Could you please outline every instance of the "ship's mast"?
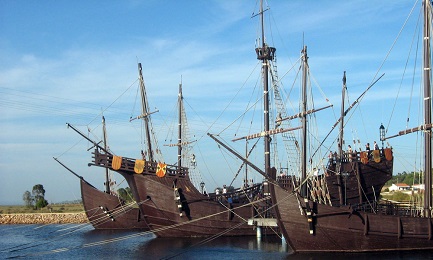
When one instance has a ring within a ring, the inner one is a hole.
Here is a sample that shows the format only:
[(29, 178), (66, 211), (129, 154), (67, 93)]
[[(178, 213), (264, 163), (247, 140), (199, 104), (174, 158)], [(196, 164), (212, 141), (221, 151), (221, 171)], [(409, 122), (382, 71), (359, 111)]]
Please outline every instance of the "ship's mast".
[(338, 158), (336, 163), (337, 185), (338, 183), (340, 205), (343, 205), (343, 198), (341, 174), (341, 168), (343, 156), (343, 152), (344, 132), (344, 124), (345, 112), (345, 108), (344, 104), (345, 104), (346, 82), (346, 73), (344, 70), (343, 80), (342, 93), (341, 108), (339, 137), (338, 148)]
[(182, 108), (183, 103), (182, 88), (182, 83), (179, 84), (178, 104), (179, 108), (178, 115), (179, 119), (178, 117), (178, 167), (179, 171), (182, 166), (182, 162), (181, 158), (182, 152), (182, 113), (183, 106)]
[(268, 177), (270, 173), (270, 143), (271, 139), (269, 133), (269, 94), (268, 77), (269, 61), (273, 60), (276, 49), (267, 45), (265, 40), (264, 23), (264, 19), (263, 0), (261, 0), (260, 5), (260, 10), (261, 32), (261, 47), (256, 48), (257, 59), (261, 60), (262, 62), (263, 83), (264, 93), (263, 97), (264, 103), (263, 102), (264, 110), (264, 144), (265, 172)]
[(147, 150), (148, 158), (150, 161), (154, 161), (153, 154), (151, 139), (150, 134), (149, 117), (147, 97), (146, 95), (144, 81), (142, 73), (142, 68), (141, 63), (138, 63), (139, 76), (140, 86), (141, 97), (142, 109), (142, 113), (141, 117), (143, 120), (144, 124), (147, 143)]
[[(105, 118), (106, 117), (102, 116), (103, 135), (104, 149), (107, 150), (108, 150), (107, 140), (106, 129)], [(110, 187), (109, 182), (110, 184), (109, 175), (109, 169), (107, 168), (105, 168), (106, 177), (105, 186), (105, 192), (109, 194), (110, 192)]]
[[(430, 86), (431, 70), (431, 63), (430, 59), (431, 51), (430, 41), (431, 19), (430, 15), (431, 7), (430, 2), (426, 0), (423, 1), (424, 13), (424, 30), (423, 34), (424, 46), (424, 56), (423, 60), (424, 64), (423, 74), (424, 88), (424, 123), (426, 126), (431, 124), (431, 90)], [(424, 130), (425, 161), (424, 165), (425, 181), (424, 211), (426, 217), (431, 217), (432, 203), (432, 171), (431, 173), (432, 167), (431, 140), (432, 137), (431, 132), (431, 128)]]
[(301, 111), (302, 117), (301, 115), (302, 133), (302, 141), (303, 139), (301, 150), (301, 183), (303, 183), (301, 187), (301, 196), (306, 197), (307, 195), (307, 187), (305, 181), (307, 177), (307, 132), (307, 82), (308, 60), (307, 52), (307, 48), (305, 45), (302, 51), (302, 71), (303, 75), (302, 80), (302, 87), (301, 94), (302, 104)]

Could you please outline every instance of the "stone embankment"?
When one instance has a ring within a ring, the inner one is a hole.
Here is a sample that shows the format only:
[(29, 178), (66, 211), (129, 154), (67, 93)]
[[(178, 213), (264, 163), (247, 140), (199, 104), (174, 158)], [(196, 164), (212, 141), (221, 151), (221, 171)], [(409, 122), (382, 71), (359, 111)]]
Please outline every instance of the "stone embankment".
[(57, 224), (78, 223), (89, 223), (85, 213), (27, 213), (29, 214), (24, 213), (22, 214), (0, 214), (0, 224)]

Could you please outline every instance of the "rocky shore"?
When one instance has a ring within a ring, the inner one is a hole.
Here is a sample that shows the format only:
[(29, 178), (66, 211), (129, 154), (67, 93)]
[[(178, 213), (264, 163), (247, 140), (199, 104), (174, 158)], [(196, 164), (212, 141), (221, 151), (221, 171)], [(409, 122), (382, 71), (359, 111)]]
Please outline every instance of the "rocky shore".
[(88, 220), (84, 212), (79, 213), (32, 213), (24, 214), (26, 213), (20, 214), (0, 214), (0, 224), (56, 224), (79, 223), (88, 223)]

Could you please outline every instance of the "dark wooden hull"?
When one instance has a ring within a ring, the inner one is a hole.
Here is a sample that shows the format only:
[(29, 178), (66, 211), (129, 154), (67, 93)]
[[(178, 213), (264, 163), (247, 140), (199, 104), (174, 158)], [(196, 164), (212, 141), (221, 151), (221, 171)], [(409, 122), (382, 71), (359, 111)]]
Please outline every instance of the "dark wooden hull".
[[(229, 204), (226, 198), (221, 197), (221, 201), (213, 200), (197, 191), (189, 180), (184, 178), (178, 178), (176, 182), (176, 187), (181, 190), (188, 204), (183, 206), (183, 211), (179, 210), (175, 197), (174, 184), (176, 178), (166, 177), (161, 178), (154, 175), (131, 175), (123, 172), (124, 177), (128, 182), (134, 195), (142, 210), (146, 221), (154, 234), (159, 237), (206, 237), (214, 235), (231, 236), (256, 235), (256, 232), (252, 226), (248, 226), (247, 220), (253, 216), (253, 207), (250, 205), (245, 207), (245, 203), (235, 203)], [(233, 212), (229, 211), (229, 208), (233, 208)]]
[[(431, 218), (401, 216), (395, 215), (381, 215), (380, 213), (362, 212), (357, 211), (348, 206), (335, 207), (316, 203), (309, 200), (305, 201), (297, 192), (287, 190), (281, 187), (272, 185), (270, 189), (278, 221), (279, 227), (287, 242), (295, 252), (357, 252), (380, 251), (409, 250), (433, 250), (432, 229), (432, 222)], [(311, 212), (310, 219), (307, 212)]]
[[(256, 216), (256, 212), (263, 210), (251, 204), (249, 198), (254, 199), (258, 193), (256, 187), (250, 188), (251, 193), (230, 193), (217, 196), (213, 195), (209, 196), (201, 194), (193, 185), (189, 178), (188, 169), (183, 167), (179, 168), (172, 165), (166, 165), (163, 175), (159, 163), (146, 161), (139, 170), (136, 159), (116, 157), (110, 154), (103, 154), (95, 149), (94, 165), (113, 169), (122, 175), (126, 180), (136, 201), (144, 215), (145, 221), (156, 236), (163, 237), (196, 237), (223, 236), (240, 236), (257, 234), (254, 227), (248, 225), (248, 219)], [(229, 195), (233, 196), (230, 204)]]
[[(367, 160), (362, 162), (359, 156), (359, 153), (355, 153), (350, 161), (346, 158), (341, 161), (341, 174), (337, 174), (336, 164), (336, 160), (330, 160), (326, 168), (325, 173), (320, 175), (311, 177), (308, 181), (311, 188), (312, 186), (312, 199), (316, 201), (325, 201), (332, 206), (349, 205), (357, 205), (367, 203), (375, 203), (379, 201), (380, 197), (380, 193), (384, 185), (392, 178), (393, 166), (392, 150), (387, 148), (380, 153), (380, 159), (377, 163), (371, 157)], [(284, 188), (290, 187), (293, 183), (291, 176), (279, 176), (277, 180), (280, 185)], [(384, 157), (386, 149), (389, 154), (388, 158)], [(295, 183), (299, 186), (299, 181)]]
[[(336, 164), (332, 162), (328, 163), (327, 171), (325, 175), (328, 191), (329, 189), (330, 198), (333, 206), (361, 204), (365, 202), (371, 202), (379, 200), (381, 190), (387, 181), (388, 181), (392, 178), (393, 166), (393, 158), (391, 149), (387, 148), (380, 152), (380, 161), (375, 162), (370, 155), (367, 160), (363, 163), (360, 158), (359, 153), (355, 153), (350, 161), (346, 159), (341, 164), (341, 172), (346, 174), (346, 176), (336, 175)], [(339, 186), (342, 187), (342, 202), (340, 205)], [(387, 150), (391, 156), (387, 159), (385, 156), (385, 150)]]
[(149, 230), (148, 226), (141, 215), (139, 208), (126, 207), (123, 202), (119, 197), (100, 191), (82, 179), (80, 181), (82, 199), (85, 211), (90, 223), (92, 224), (95, 229), (132, 229)]

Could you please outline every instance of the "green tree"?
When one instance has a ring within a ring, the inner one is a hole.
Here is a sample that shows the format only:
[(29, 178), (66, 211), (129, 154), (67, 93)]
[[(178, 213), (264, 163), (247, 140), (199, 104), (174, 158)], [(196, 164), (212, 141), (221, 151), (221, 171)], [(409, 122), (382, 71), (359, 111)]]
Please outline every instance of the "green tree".
[(26, 206), (27, 207), (31, 208), (32, 206), (33, 208), (33, 198), (30, 192), (29, 191), (25, 191), (23, 195), (23, 199)]
[(35, 205), (36, 209), (40, 209), (46, 207), (48, 205), (48, 201), (43, 198), (41, 198), (37, 201), (36, 201)]
[(401, 172), (403, 173), (399, 173), (396, 175), (392, 176), (392, 179), (387, 182), (386, 185), (389, 186), (392, 184), (400, 183), (404, 183), (408, 185), (411, 185), (421, 183), (420, 179), (421, 175), (421, 173), (419, 172), (413, 172), (409, 173), (405, 171)]
[(32, 192), (34, 199), (35, 203), (35, 207), (38, 209), (40, 209), (48, 205), (48, 203), (45, 199), (44, 197), (45, 193), (45, 190), (42, 184), (36, 184), (38, 185), (34, 185), (33, 188)]
[(119, 188), (117, 192), (119, 196), (122, 200), (126, 201), (127, 197), (127, 193), (125, 189), (123, 188)]
[(127, 197), (128, 196), (126, 201), (128, 202), (132, 202), (134, 200), (133, 197), (132, 192), (130, 188), (131, 187), (126, 187), (125, 189), (127, 193)]
[(119, 197), (126, 202), (132, 202), (133, 200), (133, 198), (131, 190), (129, 187), (125, 187), (127, 188), (119, 188), (117, 192), (118, 192)]

